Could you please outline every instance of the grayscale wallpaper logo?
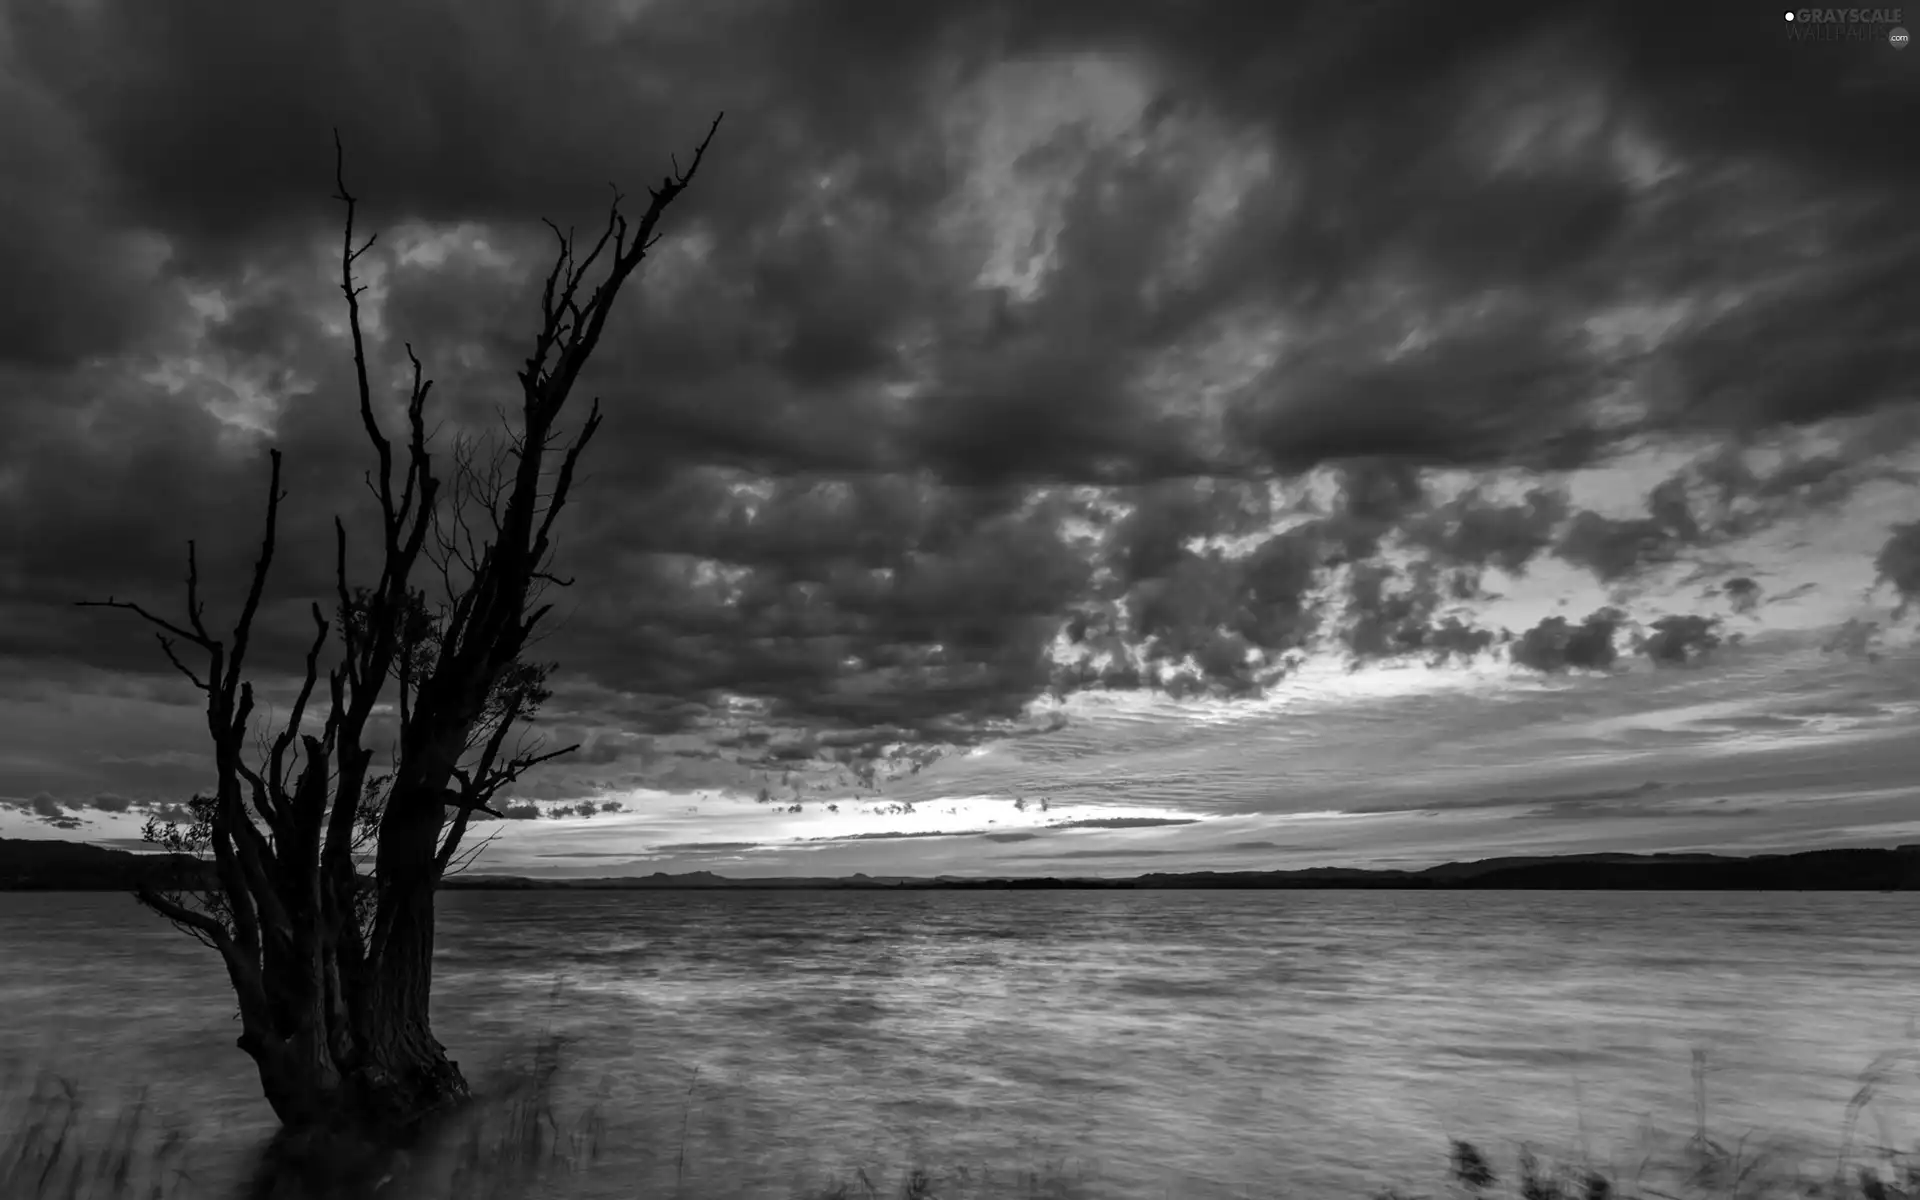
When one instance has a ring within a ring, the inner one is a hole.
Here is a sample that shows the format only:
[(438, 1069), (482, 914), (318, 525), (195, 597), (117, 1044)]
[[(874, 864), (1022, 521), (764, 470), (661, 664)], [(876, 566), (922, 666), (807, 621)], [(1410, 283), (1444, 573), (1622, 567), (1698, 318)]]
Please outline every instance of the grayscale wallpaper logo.
[(1909, 41), (1903, 8), (1807, 8), (1785, 11), (1789, 40), (1797, 42), (1884, 42), (1897, 49), (1905, 49)]

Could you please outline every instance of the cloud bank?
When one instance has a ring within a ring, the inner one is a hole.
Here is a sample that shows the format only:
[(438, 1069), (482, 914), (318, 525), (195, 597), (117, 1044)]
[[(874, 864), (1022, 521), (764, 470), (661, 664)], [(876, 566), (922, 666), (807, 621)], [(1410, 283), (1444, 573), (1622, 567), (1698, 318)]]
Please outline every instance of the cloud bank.
[(394, 379), (410, 341), (437, 380), (443, 436), (485, 428), (512, 385), (552, 241), (541, 219), (592, 228), (613, 183), (637, 191), (726, 109), (724, 133), (582, 384), (608, 412), (565, 529), (563, 620), (538, 652), (562, 664), (542, 729), (583, 752), (530, 784), (520, 803), (860, 782), (871, 762), (910, 789), (939, 750), (1056, 737), (1087, 694), (1252, 705), (1323, 664), (1362, 678), (1387, 665), (1576, 678), (1640, 667), (1703, 670), (1755, 630), (1906, 621), (1920, 584), (1912, 500), (1920, 450), (1910, 313), (1920, 308), (1919, 149), (1881, 132), (1913, 121), (1920, 81), (1893, 50), (1797, 42), (1739, 5), (1355, 5), (1103, 4), (637, 3), (534, 11), (511, 3), (275, 5), (30, 0), (9, 9), (0, 43), (0, 151), (19, 168), (0, 189), (0, 255), (17, 283), (0, 308), (0, 646), (19, 718), (0, 745), (0, 791), (45, 808), (111, 793), (178, 799), (199, 778), (192, 708), (139, 630), (70, 602), (105, 595), (177, 603), (185, 537), (197, 537), (215, 608), (234, 604), (252, 554), (269, 445), (288, 461), (283, 550), (262, 620), (262, 661), (296, 664), (308, 600), (330, 591), (330, 520), (369, 521), (338, 290), (331, 131), (381, 242), (365, 261), (371, 356)]

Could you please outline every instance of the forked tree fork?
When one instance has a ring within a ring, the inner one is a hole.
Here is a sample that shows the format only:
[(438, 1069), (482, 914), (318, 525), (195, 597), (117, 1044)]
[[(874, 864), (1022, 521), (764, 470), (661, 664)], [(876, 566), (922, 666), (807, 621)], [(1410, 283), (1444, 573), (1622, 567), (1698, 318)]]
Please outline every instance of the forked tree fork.
[[(432, 383), (410, 345), (405, 444), (399, 456), (376, 412), (354, 268), (375, 239), (356, 240), (356, 208), (336, 135), (336, 197), (345, 207), (339, 273), (352, 343), (359, 418), (377, 459), (366, 481), (380, 508), (378, 578), (357, 587), (348, 578), (346, 524), (335, 517), (333, 614), (312, 603), (314, 630), (297, 694), (284, 722), (249, 755), (249, 736), (260, 720), (248, 671), (253, 630), (276, 553), (283, 454), (271, 450), (264, 528), (245, 599), (230, 633), (218, 637), (207, 623), (196, 543), (188, 541), (185, 617), (174, 621), (137, 602), (110, 598), (81, 604), (129, 611), (152, 626), (166, 659), (203, 694), (214, 751), (213, 790), (193, 800), (189, 824), (149, 822), (148, 840), (210, 859), (210, 873), (139, 890), (139, 901), (218, 952), (238, 1001), (241, 1047), (256, 1063), (265, 1096), (287, 1131), (338, 1130), (402, 1141), (432, 1116), (469, 1098), (468, 1083), (430, 1027), (435, 896), (440, 879), (467, 861), (470, 820), (528, 770), (575, 747), (549, 749), (524, 733), (525, 721), (546, 698), (547, 664), (524, 661), (530, 637), (552, 608), (544, 589), (569, 583), (551, 571), (557, 519), (568, 502), (578, 462), (602, 421), (596, 399), (570, 439), (558, 429), (576, 383), (600, 342), (619, 292), (658, 239), (661, 217), (692, 182), (721, 123), (717, 116), (688, 164), (649, 189), (645, 213), (630, 223), (616, 191), (601, 235), (585, 250), (551, 223), (559, 244), (540, 293), (540, 322), (521, 370), (519, 420), (490, 457), (457, 444), (444, 480), (429, 449), (426, 416)], [(367, 726), (378, 705), (396, 696), (401, 725), (391, 768), (375, 776)], [(424, 559), (442, 594), (432, 603), (414, 581)]]

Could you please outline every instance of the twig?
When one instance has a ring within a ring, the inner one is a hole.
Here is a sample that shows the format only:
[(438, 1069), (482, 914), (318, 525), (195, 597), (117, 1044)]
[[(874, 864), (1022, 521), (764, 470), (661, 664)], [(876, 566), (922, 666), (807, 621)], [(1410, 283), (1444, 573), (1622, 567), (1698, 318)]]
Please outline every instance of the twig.
[(684, 1169), (692, 1104), (700, 1066), (696, 1065), (690, 1078), (686, 1105), (683, 1111), (683, 1126), (676, 1167), (676, 1187), (682, 1186), (684, 1178)]

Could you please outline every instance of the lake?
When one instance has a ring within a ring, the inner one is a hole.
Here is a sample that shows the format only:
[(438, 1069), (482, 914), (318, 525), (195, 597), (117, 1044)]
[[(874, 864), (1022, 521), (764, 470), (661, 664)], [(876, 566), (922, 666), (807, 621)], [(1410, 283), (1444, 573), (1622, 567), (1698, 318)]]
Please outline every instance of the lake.
[[(470, 1072), (546, 1030), (570, 1038), (566, 1095), (609, 1113), (621, 1196), (673, 1177), (684, 1136), (686, 1177), (705, 1195), (791, 1195), (795, 1183), (863, 1169), (877, 1182), (919, 1162), (940, 1173), (1062, 1164), (1095, 1178), (1100, 1196), (1363, 1195), (1385, 1187), (1434, 1188), (1452, 1136), (1476, 1141), (1510, 1165), (1517, 1144), (1625, 1168), (1695, 1130), (1694, 1051), (1705, 1051), (1704, 1098), (1711, 1135), (1730, 1146), (1748, 1132), (1804, 1154), (1833, 1153), (1863, 1073), (1880, 1055), (1914, 1050), (1920, 984), (1920, 924), (1908, 893), (1091, 892), (461, 892), (442, 897), (435, 1029)], [(215, 1158), (256, 1142), (269, 1124), (215, 956), (118, 894), (0, 894), (0, 1057), (62, 1068), (96, 1088), (150, 1083), (154, 1101), (213, 1130)], [(1860, 1118), (1858, 1140), (1914, 1148), (1916, 1073), (1907, 1061), (1895, 1064)]]

